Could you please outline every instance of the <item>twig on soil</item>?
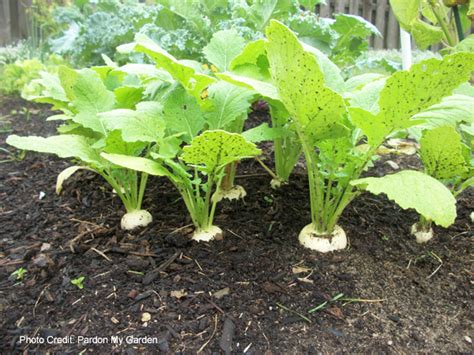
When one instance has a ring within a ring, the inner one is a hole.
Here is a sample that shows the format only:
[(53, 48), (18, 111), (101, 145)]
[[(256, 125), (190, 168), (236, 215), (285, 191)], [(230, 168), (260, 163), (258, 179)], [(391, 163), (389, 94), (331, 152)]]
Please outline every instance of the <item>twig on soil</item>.
[(210, 299), (205, 296), (204, 297), (207, 302), (208, 302), (220, 312), (224, 315), (226, 314), (224, 310), (221, 309), (223, 308), (221, 308), (215, 303)]
[(193, 225), (194, 224), (189, 224), (178, 228), (171, 231), (168, 235), (171, 235), (176, 233)]
[(42, 296), (46, 290), (50, 285), (49, 283), (41, 292), (38, 297), (33, 308), (33, 317), (37, 316), (35, 312), (40, 300)]
[(100, 230), (105, 230), (107, 229), (101, 226), (99, 226), (95, 228), (90, 230), (85, 231), (81, 233), (80, 233), (69, 242), (69, 246), (71, 250), (72, 253), (75, 253), (74, 246), (75, 243), (80, 239), (89, 234), (92, 234)]
[(229, 229), (226, 229), (228, 232), (237, 237), (241, 239), (242, 240), (246, 240), (246, 239), (236, 233)]
[(217, 329), (218, 317), (217, 313), (214, 318), (214, 328), (213, 332), (210, 337), (201, 347), (197, 352), (197, 353), (201, 353), (206, 347), (214, 337), (216, 333)]
[(16, 265), (24, 263), (24, 261), (22, 260), (11, 260), (11, 261), (6, 259), (2, 259), (1, 261), (0, 259), (0, 267), (7, 266)]
[(426, 278), (429, 279), (433, 276), (439, 271), (443, 264), (443, 262), (441, 258), (433, 252), (428, 252), (428, 255), (432, 257), (434, 259), (438, 261), (439, 263), (438, 267)]
[(125, 250), (121, 248), (116, 247), (112, 247), (112, 248), (104, 250), (104, 252), (111, 252), (121, 254), (125, 254), (143, 257), (159, 257), (159, 255), (152, 253), (145, 253), (130, 251)]
[(111, 259), (102, 252), (99, 250), (93, 247), (89, 250), (91, 250), (95, 252), (99, 255), (103, 257), (105, 259), (110, 262), (112, 262), (112, 259)]
[(309, 323), (312, 323), (311, 320), (302, 314), (287, 307), (279, 303), (276, 303), (277, 306), (285, 310), (298, 316), (304, 320)]

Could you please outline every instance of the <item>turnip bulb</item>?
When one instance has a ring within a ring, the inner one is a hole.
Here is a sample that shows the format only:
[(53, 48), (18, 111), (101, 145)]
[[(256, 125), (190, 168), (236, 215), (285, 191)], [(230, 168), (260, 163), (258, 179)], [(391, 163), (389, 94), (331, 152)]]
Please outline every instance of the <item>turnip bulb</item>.
[(127, 213), (122, 217), (121, 222), (121, 228), (125, 230), (131, 230), (135, 229), (139, 227), (144, 227), (152, 222), (152, 216), (148, 211), (144, 210), (136, 210)]

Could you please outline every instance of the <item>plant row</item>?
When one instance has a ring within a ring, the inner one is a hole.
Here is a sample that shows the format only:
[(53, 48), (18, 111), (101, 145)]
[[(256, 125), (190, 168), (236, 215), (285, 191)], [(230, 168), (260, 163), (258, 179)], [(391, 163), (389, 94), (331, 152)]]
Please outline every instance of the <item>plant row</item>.
[[(223, 198), (236, 199), (245, 196), (245, 188), (233, 185), (237, 163), (243, 159), (257, 159), (273, 177), (272, 187), (276, 188), (288, 182), (295, 165), (302, 155), (306, 164), (310, 194), (311, 222), (300, 232), (299, 241), (306, 247), (323, 252), (346, 248), (346, 234), (338, 222), (346, 207), (364, 191), (385, 194), (403, 208), (414, 208), (420, 215), (420, 221), (412, 227), (419, 242), (428, 240), (432, 236), (431, 223), (446, 227), (454, 223), (456, 216), (456, 196), (474, 183), (474, 160), (472, 154), (474, 131), (473, 111), (474, 93), (469, 81), (474, 70), (474, 53), (460, 52), (416, 64), (408, 71), (399, 71), (391, 75), (363, 74), (344, 81), (340, 68), (319, 50), (299, 40), (296, 34), (279, 21), (271, 20), (265, 31), (266, 37), (244, 45), (235, 31), (217, 32), (203, 51), (211, 67), (187, 60), (179, 60), (143, 34), (137, 34), (134, 42), (118, 47), (119, 52), (124, 54), (139, 53), (154, 61), (155, 65), (130, 63), (121, 65), (104, 56), (106, 65), (77, 70), (61, 66), (55, 74), (45, 72), (27, 88), (32, 101), (51, 104), (63, 113), (47, 119), (61, 122), (57, 135), (45, 138), (10, 136), (6, 142), (20, 149), (55, 154), (62, 158), (72, 158), (77, 164), (66, 169), (57, 178), (57, 192), (61, 190), (64, 180), (80, 169), (91, 170), (102, 176), (122, 201), (127, 212), (120, 221), (122, 228), (131, 229), (151, 223), (152, 216), (141, 208), (148, 175), (166, 177), (178, 190), (195, 226), (194, 240), (208, 241), (222, 237), (222, 230), (213, 224), (218, 202)], [(424, 171), (405, 170), (381, 177), (361, 178), (378, 157), (378, 151), (388, 138), (407, 135), (418, 136)], [(250, 107), (256, 100), (265, 100), (270, 108), (271, 122), (243, 132)], [(261, 153), (256, 144), (272, 140), (275, 171), (270, 170), (259, 157)]]

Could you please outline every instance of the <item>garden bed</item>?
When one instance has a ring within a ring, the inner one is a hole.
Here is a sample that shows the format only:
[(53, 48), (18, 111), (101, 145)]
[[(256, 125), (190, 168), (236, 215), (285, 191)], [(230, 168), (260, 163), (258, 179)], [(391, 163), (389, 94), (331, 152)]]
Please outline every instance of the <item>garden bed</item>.
[[(191, 222), (178, 193), (165, 179), (151, 178), (143, 206), (153, 214), (154, 222), (145, 229), (130, 233), (118, 229), (123, 204), (100, 181), (100, 177), (88, 172), (78, 173), (67, 182), (61, 197), (54, 193), (56, 175), (70, 164), (50, 156), (28, 153), (24, 158), (5, 144), (6, 132), (0, 135), (1, 147), (13, 152), (13, 160), (0, 165), (0, 204), (1, 262), (0, 307), (3, 316), (0, 327), (0, 348), (4, 351), (124, 351), (131, 353), (147, 350), (194, 353), (201, 349), (206, 353), (227, 351), (252, 353), (327, 352), (470, 352), (473, 325), (471, 291), (472, 283), (472, 226), (468, 217), (474, 206), (474, 193), (468, 190), (459, 198), (457, 222), (448, 229), (435, 228), (436, 238), (427, 245), (417, 245), (408, 229), (418, 218), (416, 213), (402, 210), (385, 198), (365, 194), (350, 205), (340, 221), (350, 239), (350, 249), (326, 255), (307, 251), (298, 244), (297, 234), (310, 220), (307, 182), (302, 169), (298, 169), (290, 184), (275, 192), (269, 187), (270, 177), (253, 161), (242, 163), (237, 181), (249, 192), (244, 202), (222, 203), (215, 222), (224, 229), (224, 239), (209, 244), (190, 242)], [(56, 125), (44, 121), (48, 114), (47, 108), (4, 97), (0, 103), (0, 114), (12, 122), (12, 134), (52, 135)], [(159, 344), (77, 344), (78, 336), (101, 337), (104, 341), (113, 336), (153, 339)], [(19, 339), (23, 336), (76, 337), (68, 344), (27, 344)], [(414, 157), (390, 156), (401, 167), (414, 167), (419, 165)], [(8, 276), (20, 266), (28, 270), (21, 284)], [(393, 169), (381, 159), (372, 173), (380, 175)], [(308, 311), (342, 293), (341, 297), (309, 315)], [(79, 289), (69, 281), (85, 275), (84, 289)], [(27, 121), (24, 114), (10, 113), (28, 106), (32, 117)], [(0, 160), (12, 158), (2, 150)]]

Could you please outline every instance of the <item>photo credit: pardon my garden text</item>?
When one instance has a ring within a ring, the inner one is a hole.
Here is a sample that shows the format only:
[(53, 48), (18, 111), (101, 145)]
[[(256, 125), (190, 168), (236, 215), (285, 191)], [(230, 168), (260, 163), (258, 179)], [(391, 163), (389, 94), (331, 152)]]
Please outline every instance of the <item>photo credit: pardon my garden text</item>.
[(125, 336), (79, 336), (71, 335), (63, 337), (53, 336), (42, 337), (38, 336), (32, 337), (26, 335), (19, 336), (19, 344), (38, 345), (44, 344), (53, 345), (69, 344), (86, 345), (93, 345), (112, 344), (116, 345), (129, 344), (159, 344), (161, 340), (157, 337), (149, 336), (135, 336), (131, 335)]

